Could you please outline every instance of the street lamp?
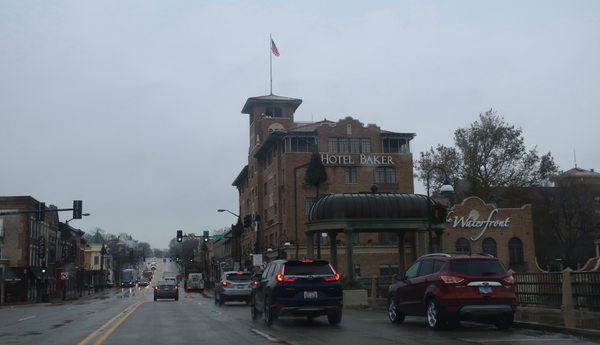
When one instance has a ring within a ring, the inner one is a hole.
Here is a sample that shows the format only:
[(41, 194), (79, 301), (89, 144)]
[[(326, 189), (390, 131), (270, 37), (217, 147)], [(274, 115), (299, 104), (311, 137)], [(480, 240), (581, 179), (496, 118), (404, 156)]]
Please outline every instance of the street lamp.
[[(66, 221), (65, 220), (65, 224), (67, 224), (68, 225), (70, 221), (74, 220), (76, 218), (72, 218), (70, 219)], [(89, 213), (83, 213), (82, 216), (87, 216), (85, 217), (92, 215)]]
[[(445, 179), (443, 184), (440, 188), (440, 193), (442, 196), (449, 197), (454, 193), (454, 189), (451, 183), (447, 173), (443, 168), (438, 166), (434, 166), (427, 171), (426, 176), (427, 202), (427, 222), (428, 230), (429, 250), (430, 254), (432, 250), (432, 240), (431, 217), (431, 207), (429, 203), (430, 199), (430, 182), (431, 174), (434, 170), (441, 171), (444, 175)], [(437, 240), (441, 242), (440, 238)]]
[[(242, 264), (242, 257), (241, 252), (242, 254), (241, 243), (241, 235), (242, 234), (238, 233), (237, 224), (236, 225), (232, 230), (234, 237), (238, 237), (237, 238), (234, 242), (234, 246), (237, 242), (237, 246), (236, 250), (239, 254), (240, 255), (235, 254), (239, 259), (239, 267), (241, 270)], [(240, 216), (237, 214), (229, 210), (225, 209), (219, 209), (216, 211), (220, 213), (225, 212), (227, 212), (239, 219), (238, 220), (238, 224)]]
[(223, 212), (227, 212), (231, 214), (236, 217), (239, 217), (239, 215), (235, 213), (232, 212), (232, 211), (225, 209), (219, 209), (216, 211), (221, 213)]

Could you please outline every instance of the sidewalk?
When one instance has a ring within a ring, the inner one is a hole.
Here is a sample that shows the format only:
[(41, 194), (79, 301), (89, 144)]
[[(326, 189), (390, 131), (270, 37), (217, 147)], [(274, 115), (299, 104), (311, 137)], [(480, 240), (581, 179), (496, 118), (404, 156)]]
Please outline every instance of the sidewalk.
[(600, 338), (600, 313), (598, 312), (576, 310), (571, 312), (564, 312), (560, 309), (556, 309), (535, 307), (518, 307), (515, 317), (515, 325), (518, 327), (534, 329), (555, 331), (584, 336)]
[(88, 294), (87, 290), (83, 292), (82, 297), (76, 296), (67, 296), (66, 300), (62, 300), (62, 297), (50, 298), (49, 302), (38, 303), (26, 302), (18, 302), (4, 305), (0, 305), (0, 309), (7, 309), (28, 307), (37, 306), (48, 306), (57, 305), (94, 299), (104, 298), (109, 296), (117, 292), (118, 290), (114, 288), (108, 288), (104, 290), (94, 293)]
[[(565, 313), (559, 309), (535, 307), (527, 307), (519, 306), (515, 315), (515, 327), (547, 331), (560, 332), (575, 335), (600, 339), (600, 312), (584, 311), (577, 310), (569, 313)], [(369, 298), (369, 307), (375, 310), (386, 310), (387, 306), (387, 300), (379, 298), (375, 299)]]

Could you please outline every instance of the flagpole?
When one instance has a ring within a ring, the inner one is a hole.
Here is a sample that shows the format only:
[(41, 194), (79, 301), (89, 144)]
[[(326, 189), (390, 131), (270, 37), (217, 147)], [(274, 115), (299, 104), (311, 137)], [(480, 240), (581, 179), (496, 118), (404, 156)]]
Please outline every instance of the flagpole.
[(272, 58), (273, 53), (272, 52), (272, 37), (270, 33), (269, 47), (270, 65), (270, 95), (272, 95)]

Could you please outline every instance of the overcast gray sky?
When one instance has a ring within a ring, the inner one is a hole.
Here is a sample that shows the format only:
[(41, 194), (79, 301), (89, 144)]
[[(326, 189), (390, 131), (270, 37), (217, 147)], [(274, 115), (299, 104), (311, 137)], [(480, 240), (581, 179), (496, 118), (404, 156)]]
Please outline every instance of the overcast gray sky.
[(197, 233), (231, 224), (234, 217), (214, 212), (218, 208), (237, 209), (237, 194), (231, 183), (247, 159), (247, 117), (239, 113), (247, 97), (268, 94), (268, 33), (272, 33), (282, 55), (273, 61), (275, 93), (304, 99), (297, 113), (297, 120), (339, 119), (349, 115), (392, 131), (417, 132), (412, 148), (415, 154), (437, 143), (451, 144), (453, 130), (470, 124), (481, 111), (494, 107), (510, 122), (523, 128), (527, 143), (542, 152), (551, 151), (562, 170), (573, 166), (573, 149), (580, 167), (600, 169), (600, 1), (423, 1), (359, 2), (343, 1), (252, 2), (218, 1), (18, 1), (0, 2), (0, 195), (29, 195), (51, 204), (69, 207), (73, 199), (84, 199), (84, 209), (93, 216), (71, 224), (86, 230), (99, 226), (113, 233), (128, 232), (156, 247), (165, 247), (177, 228)]

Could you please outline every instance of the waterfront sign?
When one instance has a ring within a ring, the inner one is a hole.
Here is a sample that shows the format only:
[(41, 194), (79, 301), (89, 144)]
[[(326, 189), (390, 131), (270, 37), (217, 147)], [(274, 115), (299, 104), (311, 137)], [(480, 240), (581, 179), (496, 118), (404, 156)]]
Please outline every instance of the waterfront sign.
[(479, 233), (470, 240), (475, 241), (481, 238), (488, 228), (495, 228), (504, 229), (509, 227), (510, 217), (504, 219), (496, 220), (492, 220), (492, 217), (500, 211), (496, 208), (497, 209), (493, 209), (485, 220), (480, 220), (479, 216), (479, 212), (476, 210), (472, 210), (467, 218), (461, 217), (456, 216), (452, 217), (453, 212), (450, 212), (446, 221), (451, 224), (453, 229), (466, 228), (479, 229)]
[(395, 165), (392, 155), (376, 154), (339, 154), (321, 153), (321, 160), (324, 165), (356, 165), (367, 166), (374, 165), (372, 166), (385, 165)]

